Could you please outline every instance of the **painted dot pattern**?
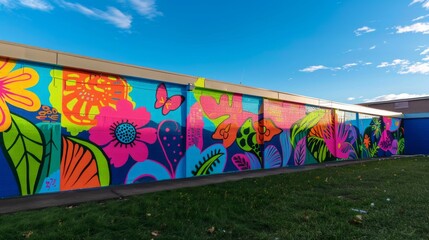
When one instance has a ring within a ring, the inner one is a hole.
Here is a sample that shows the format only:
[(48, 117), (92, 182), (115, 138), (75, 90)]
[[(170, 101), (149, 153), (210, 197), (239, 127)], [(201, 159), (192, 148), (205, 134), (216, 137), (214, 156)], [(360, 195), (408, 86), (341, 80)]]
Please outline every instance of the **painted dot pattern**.
[(137, 134), (135, 127), (132, 124), (128, 123), (121, 123), (116, 127), (115, 132), (116, 139), (120, 142), (124, 144), (129, 144), (133, 142), (136, 138)]

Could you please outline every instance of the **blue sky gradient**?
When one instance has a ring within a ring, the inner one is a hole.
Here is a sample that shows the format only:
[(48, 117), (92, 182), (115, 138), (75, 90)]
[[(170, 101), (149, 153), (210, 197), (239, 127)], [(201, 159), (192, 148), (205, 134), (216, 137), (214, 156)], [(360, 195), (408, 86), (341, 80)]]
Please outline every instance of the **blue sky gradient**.
[(0, 0), (0, 20), (2, 24), (0, 39), (45, 48), (196, 76), (256, 87), (281, 91), (342, 102), (352, 103), (429, 95), (429, 0), (313, 0), (301, 1), (279, 0), (264, 1), (188, 0), (177, 1), (157, 0), (119, 0), (97, 1), (55, 0)]

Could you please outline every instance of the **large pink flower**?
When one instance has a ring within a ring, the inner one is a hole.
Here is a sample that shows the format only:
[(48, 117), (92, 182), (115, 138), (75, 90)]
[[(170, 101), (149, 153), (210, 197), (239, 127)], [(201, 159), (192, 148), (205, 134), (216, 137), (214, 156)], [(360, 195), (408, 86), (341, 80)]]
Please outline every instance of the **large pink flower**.
[(89, 139), (103, 148), (104, 151), (110, 159), (110, 162), (116, 167), (124, 166), (130, 155), (133, 160), (140, 162), (146, 160), (148, 156), (148, 149), (145, 143), (153, 144), (156, 140), (156, 128), (143, 127), (150, 122), (150, 113), (146, 111), (146, 108), (142, 107), (133, 110), (133, 106), (132, 103), (126, 100), (117, 101), (116, 110), (109, 106), (101, 108), (100, 113), (95, 118), (97, 121), (97, 125), (89, 130)]

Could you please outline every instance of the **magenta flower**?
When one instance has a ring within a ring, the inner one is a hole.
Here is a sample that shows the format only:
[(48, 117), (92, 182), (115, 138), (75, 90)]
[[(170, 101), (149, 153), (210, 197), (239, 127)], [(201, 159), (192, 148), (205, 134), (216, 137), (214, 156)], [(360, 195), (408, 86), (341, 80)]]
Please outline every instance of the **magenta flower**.
[(134, 109), (132, 103), (126, 100), (117, 101), (116, 110), (109, 106), (101, 108), (99, 113), (95, 118), (98, 124), (89, 130), (89, 139), (93, 142), (102, 147), (104, 151), (109, 158), (111, 163), (117, 168), (122, 166), (127, 162), (129, 157), (138, 162), (141, 162), (147, 159), (148, 155), (148, 148), (146, 144), (153, 144), (156, 140), (156, 128), (143, 127), (150, 122), (150, 113), (146, 111), (146, 108), (142, 107)]

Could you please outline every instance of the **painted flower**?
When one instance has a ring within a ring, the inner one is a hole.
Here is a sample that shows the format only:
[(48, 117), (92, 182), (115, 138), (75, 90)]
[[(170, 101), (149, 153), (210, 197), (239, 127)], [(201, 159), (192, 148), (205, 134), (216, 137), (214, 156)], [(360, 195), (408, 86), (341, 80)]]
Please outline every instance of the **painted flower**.
[(355, 128), (350, 124), (343, 123), (339, 122), (335, 119), (332, 125), (328, 126), (324, 131), (323, 138), (325, 141), (327, 147), (332, 154), (336, 157), (342, 159), (353, 159), (357, 157), (356, 152), (353, 146), (357, 138), (357, 134)]
[(12, 122), (10, 111), (7, 103), (16, 107), (29, 111), (38, 111), (41, 105), (40, 100), (36, 94), (26, 89), (38, 84), (39, 76), (36, 71), (30, 68), (25, 68), (14, 69), (16, 65), (15, 61), (8, 59), (0, 59), (0, 132), (6, 131), (10, 126)]
[(102, 147), (109, 158), (111, 163), (117, 168), (122, 166), (128, 161), (129, 157), (138, 162), (145, 161), (148, 157), (148, 148), (146, 144), (154, 144), (157, 138), (155, 128), (145, 127), (149, 122), (151, 115), (144, 107), (133, 109), (132, 103), (126, 100), (117, 101), (116, 110), (112, 107), (109, 106), (101, 108), (100, 113), (95, 118), (97, 122), (97, 125), (89, 130), (89, 139), (93, 142)]
[(231, 103), (228, 95), (224, 94), (223, 93), (218, 102), (214, 97), (210, 96), (201, 96), (200, 101), (201, 106), (203, 110), (209, 119), (215, 120), (220, 119), (224, 119), (218, 124), (216, 129), (212, 136), (213, 139), (218, 139), (223, 141), (223, 145), (227, 148), (231, 146), (235, 142), (237, 135), (239, 129), (247, 119), (251, 118), (253, 122), (257, 121), (257, 115), (247, 111), (243, 111), (242, 100), (242, 95), (237, 94), (233, 94)]
[(371, 143), (369, 136), (366, 134), (365, 133), (364, 140), (364, 144), (367, 149), (368, 149)]
[(381, 135), (381, 137), (378, 146), (384, 151), (390, 151), (392, 147), (392, 143), (394, 140), (393, 134), (390, 131), (384, 130)]
[(62, 124), (73, 136), (84, 130), (88, 130), (96, 124), (95, 116), (99, 114), (101, 108), (109, 106), (114, 107), (118, 101), (123, 99), (131, 101), (129, 95), (131, 88), (125, 79), (112, 75), (96, 74), (89, 72), (65, 68), (62, 70), (53, 70), (51, 73), (53, 80), (49, 86), (49, 90), (51, 95), (50, 100), (52, 104), (62, 115)]
[(277, 127), (271, 119), (263, 119), (256, 122), (254, 122), (254, 128), (258, 130), (257, 139), (258, 144), (262, 144), (265, 142), (269, 142), (275, 136), (281, 133), (282, 131), (281, 129)]

